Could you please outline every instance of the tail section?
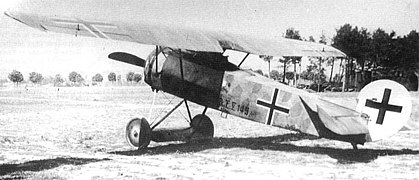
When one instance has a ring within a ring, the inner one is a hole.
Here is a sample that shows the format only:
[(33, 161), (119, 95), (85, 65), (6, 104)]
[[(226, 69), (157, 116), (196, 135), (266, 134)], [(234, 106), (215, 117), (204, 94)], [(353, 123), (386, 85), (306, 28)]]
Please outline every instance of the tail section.
[[(301, 102), (312, 122), (320, 137), (324, 138), (337, 140), (342, 141), (349, 142), (354, 145), (359, 144), (363, 144), (369, 140), (368, 131), (363, 124), (358, 121), (357, 116), (358, 113), (354, 113), (349, 111), (344, 108), (331, 104), (327, 107), (327, 102), (323, 102), (321, 107), (317, 104), (317, 112), (312, 109), (306, 102), (303, 98), (300, 97)], [(332, 115), (326, 111), (329, 110), (329, 112), (336, 111), (335, 113), (340, 113), (343, 115), (341, 116)]]
[(406, 123), (410, 117), (412, 109), (412, 104), (410, 96), (406, 88), (396, 82), (389, 80), (378, 80), (369, 84), (362, 89), (358, 96), (358, 103), (356, 109), (367, 122), (367, 127), (372, 141), (374, 141), (386, 138), (398, 132)]
[[(367, 128), (366, 125), (367, 124), (365, 120), (361, 118), (360, 113), (354, 110), (331, 102), (326, 100), (321, 99), (313, 100), (314, 104), (310, 105), (306, 103), (310, 100), (308, 99), (304, 100), (304, 98), (300, 96), (302, 103), (306, 105), (305, 107), (306, 111), (315, 111), (319, 119), (324, 126), (331, 131), (337, 134), (342, 135), (366, 134), (370, 133)], [(311, 117), (312, 120), (315, 117)]]

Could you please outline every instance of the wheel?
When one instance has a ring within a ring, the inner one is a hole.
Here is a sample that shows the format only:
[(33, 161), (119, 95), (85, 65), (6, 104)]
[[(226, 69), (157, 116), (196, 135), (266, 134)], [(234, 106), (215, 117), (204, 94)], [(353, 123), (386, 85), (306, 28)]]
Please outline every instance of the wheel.
[(208, 139), (213, 138), (214, 134), (214, 126), (211, 120), (208, 116), (201, 114), (197, 115), (192, 119), (192, 120), (190, 124), (193, 130), (192, 140), (193, 139), (197, 138), (200, 139)]
[(136, 118), (134, 119), (133, 119), (127, 124), (126, 129), (126, 139), (129, 144), (134, 147), (141, 148), (145, 148), (150, 144), (151, 134), (151, 129), (149, 124), (147, 120), (144, 118), (138, 119), (140, 118)]

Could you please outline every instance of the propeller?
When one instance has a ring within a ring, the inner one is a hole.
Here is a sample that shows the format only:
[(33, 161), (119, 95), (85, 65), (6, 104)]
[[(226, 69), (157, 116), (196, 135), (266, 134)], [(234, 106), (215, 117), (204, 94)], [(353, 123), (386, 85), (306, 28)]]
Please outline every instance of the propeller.
[(114, 60), (123, 62), (137, 66), (144, 67), (145, 65), (145, 60), (132, 54), (127, 53), (123, 52), (115, 52), (110, 54), (109, 53), (108, 58), (109, 58)]

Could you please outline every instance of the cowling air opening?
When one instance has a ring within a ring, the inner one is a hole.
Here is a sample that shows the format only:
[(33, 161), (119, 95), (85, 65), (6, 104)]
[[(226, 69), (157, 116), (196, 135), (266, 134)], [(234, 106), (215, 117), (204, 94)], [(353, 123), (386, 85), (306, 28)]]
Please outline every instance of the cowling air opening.
[(369, 84), (362, 89), (358, 96), (358, 103), (356, 109), (361, 115), (362, 118), (366, 120), (370, 138), (371, 141), (375, 141), (387, 138), (401, 130), (410, 117), (412, 106), (411, 98), (406, 88), (399, 83), (389, 80), (378, 80)]

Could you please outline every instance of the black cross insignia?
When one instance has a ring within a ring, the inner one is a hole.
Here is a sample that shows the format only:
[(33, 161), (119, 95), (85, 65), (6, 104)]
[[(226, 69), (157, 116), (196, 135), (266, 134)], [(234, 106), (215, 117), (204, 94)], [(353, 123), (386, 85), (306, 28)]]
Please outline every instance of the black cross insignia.
[(108, 36), (97, 27), (98, 26), (109, 28), (117, 28), (114, 25), (105, 23), (97, 22), (92, 22), (84, 21), (80, 19), (75, 20), (57, 19), (50, 19), (57, 24), (72, 25), (77, 25), (76, 30), (76, 37), (78, 32), (82, 30), (81, 27), (86, 30), (94, 36), (98, 38), (109, 39), (110, 39)]
[(365, 106), (370, 107), (375, 109), (379, 109), (379, 111), (376, 123), (382, 125), (383, 123), (386, 111), (389, 111), (401, 113), (402, 109), (402, 106), (398, 106), (389, 104), (390, 95), (391, 93), (391, 89), (387, 89), (387, 87), (384, 92), (383, 98), (381, 103), (368, 99), (366, 101)]
[(269, 103), (259, 100), (257, 100), (257, 104), (265, 107), (269, 108), (269, 110), (268, 119), (266, 123), (267, 125), (271, 125), (272, 123), (272, 118), (275, 110), (288, 114), (289, 113), (289, 109), (283, 108), (285, 107), (276, 106), (276, 102), (279, 90), (276, 88), (275, 88), (273, 96), (271, 103)]

